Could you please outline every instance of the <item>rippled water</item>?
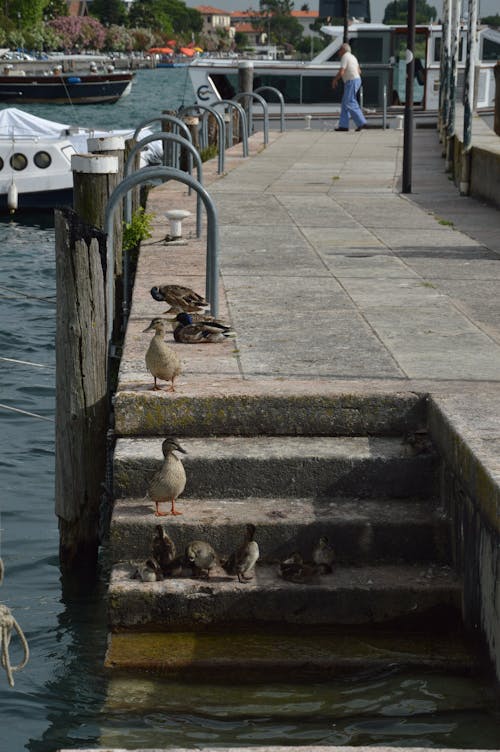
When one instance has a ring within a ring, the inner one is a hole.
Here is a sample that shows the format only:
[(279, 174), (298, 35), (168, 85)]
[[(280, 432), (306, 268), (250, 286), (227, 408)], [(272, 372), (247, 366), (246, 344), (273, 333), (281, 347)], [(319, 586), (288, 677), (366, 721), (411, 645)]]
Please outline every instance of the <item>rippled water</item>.
[[(106, 636), (103, 583), (81, 590), (70, 581), (61, 581), (58, 565), (58, 533), (54, 510), (54, 382), (55, 282), (53, 230), (47, 217), (28, 216), (0, 221), (0, 404), (38, 414), (34, 418), (0, 408), (0, 505), (1, 551), (7, 572), (0, 597), (13, 611), (29, 641), (32, 656), (26, 668), (15, 675), (15, 687), (10, 690), (0, 670), (0, 750), (11, 751), (53, 752), (60, 747), (112, 745), (125, 748), (176, 746), (279, 744), (388, 744), (498, 748), (500, 725), (497, 695), (487, 679), (469, 679), (419, 672), (410, 675), (390, 670), (375, 675), (331, 681), (325, 684), (234, 686), (170, 682), (150, 677), (107, 676), (102, 668)], [(192, 91), (184, 91), (186, 69), (140, 71), (131, 96), (115, 105), (79, 108), (39, 106), (29, 108), (33, 113), (60, 121), (108, 127), (127, 127), (158, 114), (158, 106), (168, 109), (192, 101)]]

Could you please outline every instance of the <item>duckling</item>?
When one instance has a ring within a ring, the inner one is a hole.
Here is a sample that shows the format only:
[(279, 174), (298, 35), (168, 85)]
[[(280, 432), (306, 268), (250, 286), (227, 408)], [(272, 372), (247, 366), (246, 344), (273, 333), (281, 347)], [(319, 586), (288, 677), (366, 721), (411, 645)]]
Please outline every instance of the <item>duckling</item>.
[(216, 567), (219, 563), (219, 559), (217, 554), (211, 545), (207, 542), (195, 540), (191, 542), (186, 546), (185, 555), (188, 565), (192, 568), (193, 576), (199, 577), (204, 576), (207, 580), (210, 575), (210, 571)]
[(305, 563), (300, 553), (294, 552), (288, 557), (280, 562), (280, 573), (283, 579), (300, 584), (307, 584), (312, 582), (315, 580), (318, 573), (317, 566)]
[(333, 568), (332, 566), (334, 559), (334, 549), (329, 543), (327, 536), (321, 536), (318, 542), (312, 552), (312, 561), (317, 566), (319, 574), (324, 574), (331, 573)]
[(187, 344), (191, 343), (195, 344), (202, 343), (213, 343), (223, 341), (225, 337), (230, 336), (231, 328), (214, 319), (210, 322), (208, 319), (200, 321), (199, 323), (194, 323), (191, 314), (183, 312), (176, 316), (177, 325), (174, 330), (174, 337), (175, 341)]
[(180, 285), (172, 284), (166, 285), (155, 286), (151, 288), (151, 295), (157, 301), (169, 303), (171, 307), (168, 312), (172, 313), (187, 312), (195, 312), (208, 306), (208, 302), (201, 296), (190, 288)]
[(156, 526), (157, 533), (153, 540), (153, 554), (160, 567), (162, 573), (164, 577), (176, 577), (182, 574), (182, 570), (185, 559), (183, 555), (176, 555), (176, 546), (161, 524)]
[(144, 332), (154, 330), (155, 334), (152, 339), (146, 353), (145, 360), (147, 368), (153, 376), (154, 382), (153, 391), (162, 389), (157, 384), (157, 379), (171, 381), (171, 385), (166, 391), (175, 391), (174, 383), (176, 378), (181, 372), (181, 364), (178, 356), (164, 341), (166, 322), (160, 318), (154, 318)]
[(132, 576), (132, 579), (139, 579), (144, 582), (154, 582), (163, 580), (163, 575), (160, 567), (157, 561), (153, 558), (149, 558), (142, 564), (138, 566)]
[(254, 540), (255, 528), (254, 524), (247, 524), (244, 538), (242, 543), (238, 549), (233, 553), (223, 565), (224, 570), (229, 574), (237, 574), (239, 582), (246, 582), (252, 578), (254, 574), (250, 574), (259, 558), (259, 548), (258, 543)]
[(164, 457), (163, 465), (160, 470), (156, 473), (152, 479), (148, 490), (149, 496), (155, 503), (156, 507), (156, 516), (166, 516), (167, 513), (159, 511), (159, 502), (171, 501), (171, 515), (183, 514), (175, 509), (175, 501), (185, 488), (186, 480), (186, 476), (183, 464), (180, 460), (173, 452), (178, 451), (183, 453), (187, 453), (177, 442), (173, 437), (167, 437), (162, 444), (162, 450)]

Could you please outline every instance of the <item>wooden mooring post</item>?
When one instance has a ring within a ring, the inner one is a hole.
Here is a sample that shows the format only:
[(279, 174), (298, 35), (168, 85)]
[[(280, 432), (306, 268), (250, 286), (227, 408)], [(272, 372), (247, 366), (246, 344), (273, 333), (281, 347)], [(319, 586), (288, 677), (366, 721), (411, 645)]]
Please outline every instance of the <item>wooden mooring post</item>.
[(99, 525), (100, 501), (105, 473), (108, 408), (106, 371), (107, 355), (105, 301), (105, 236), (101, 231), (82, 223), (74, 211), (68, 209), (55, 212), (57, 313), (56, 324), (56, 471), (55, 510), (59, 520), (60, 546), (60, 564), (64, 570), (87, 570), (96, 566), (99, 541)]
[[(106, 241), (103, 229), (105, 212), (109, 197), (121, 178), (119, 157), (100, 147), (99, 154), (72, 155), (75, 211), (63, 210), (55, 213), (57, 302), (56, 353), (56, 512), (59, 519), (60, 545), (60, 563), (63, 570), (78, 572), (95, 568), (100, 540), (101, 501), (106, 477), (107, 442), (109, 418), (109, 357), (106, 327), (106, 274), (121, 275), (121, 264), (112, 269), (106, 269)], [(120, 215), (116, 222), (117, 244), (121, 250), (122, 222)], [(124, 144), (110, 144), (120, 149)]]

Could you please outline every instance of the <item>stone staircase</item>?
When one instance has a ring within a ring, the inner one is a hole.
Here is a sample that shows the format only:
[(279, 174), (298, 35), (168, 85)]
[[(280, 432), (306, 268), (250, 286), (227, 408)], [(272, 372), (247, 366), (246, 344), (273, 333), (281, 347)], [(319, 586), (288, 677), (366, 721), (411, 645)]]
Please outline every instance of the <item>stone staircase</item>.
[[(370, 628), (372, 639), (392, 625), (395, 643), (430, 621), (459, 623), (462, 584), (450, 565), (451, 539), (448, 520), (438, 501), (439, 459), (431, 446), (416, 447), (382, 423), (375, 436), (333, 435), (185, 436), (175, 432), (187, 454), (182, 456), (188, 481), (176, 506), (182, 516), (154, 517), (154, 506), (145, 493), (151, 476), (160, 466), (162, 436), (139, 438), (125, 436), (117, 441), (114, 463), (115, 502), (110, 531), (109, 554), (113, 564), (109, 590), (109, 623), (112, 634), (107, 665), (149, 666), (152, 659), (147, 653), (148, 636), (156, 635), (153, 664), (166, 670), (177, 653), (184, 669), (200, 659), (199, 649), (186, 659), (182, 634), (198, 635), (208, 643), (214, 634), (221, 637), (216, 647), (211, 642), (206, 660), (226, 666), (231, 661), (234, 670), (248, 659), (248, 650), (230, 651), (225, 634), (235, 638), (252, 632), (288, 634), (295, 641), (299, 632), (311, 647), (310, 657), (326, 635), (353, 634), (356, 630)], [(261, 556), (253, 579), (242, 584), (219, 568), (207, 579), (195, 579), (187, 569), (178, 577), (148, 584), (132, 578), (136, 565), (150, 556), (156, 524), (163, 525), (181, 553), (190, 540), (207, 540), (223, 558), (239, 546), (247, 523), (254, 523)], [(280, 576), (279, 561), (298, 550), (306, 560), (321, 535), (326, 535), (336, 551), (333, 573), (315, 576), (305, 583), (289, 582)], [(260, 667), (267, 662), (271, 669), (285, 660), (269, 647), (258, 652)], [(324, 644), (316, 668), (321, 673), (335, 658), (325, 659)], [(418, 427), (401, 423), (406, 432)]]

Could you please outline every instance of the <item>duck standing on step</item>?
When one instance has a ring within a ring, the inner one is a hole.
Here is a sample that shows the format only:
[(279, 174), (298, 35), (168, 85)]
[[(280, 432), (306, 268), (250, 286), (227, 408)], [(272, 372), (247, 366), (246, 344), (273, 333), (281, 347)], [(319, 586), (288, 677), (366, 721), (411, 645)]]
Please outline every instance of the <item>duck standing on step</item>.
[(186, 474), (182, 461), (173, 453), (176, 451), (187, 453), (177, 442), (173, 437), (167, 437), (162, 444), (162, 450), (164, 458), (161, 469), (155, 474), (149, 486), (148, 492), (150, 497), (156, 506), (156, 516), (165, 516), (169, 513), (159, 511), (159, 504), (162, 502), (171, 502), (171, 507), (170, 514), (175, 515), (183, 514), (175, 509), (175, 502), (179, 495), (183, 492), (186, 482)]
[(208, 579), (211, 571), (219, 565), (219, 557), (211, 545), (204, 541), (195, 540), (186, 545), (185, 554), (186, 561), (192, 570), (193, 576), (198, 577), (204, 577)]
[(167, 312), (173, 313), (186, 312), (194, 312), (199, 311), (208, 306), (208, 302), (200, 295), (190, 288), (181, 285), (171, 284), (165, 284), (152, 287), (150, 292), (152, 296), (156, 301), (169, 303), (171, 307)]
[(182, 573), (182, 565), (184, 560), (184, 556), (177, 556), (175, 544), (162, 525), (157, 525), (152, 547), (154, 560), (157, 561), (163, 576), (173, 577), (178, 576)]
[(171, 382), (171, 386), (166, 391), (175, 391), (174, 383), (176, 378), (182, 371), (180, 359), (176, 353), (168, 346), (164, 340), (166, 327), (166, 321), (160, 318), (154, 318), (144, 332), (154, 331), (155, 333), (150, 343), (147, 351), (145, 357), (146, 366), (153, 376), (154, 380), (153, 390), (159, 390), (162, 388), (157, 385), (157, 379)]
[(253, 578), (254, 569), (260, 555), (258, 543), (254, 539), (256, 527), (252, 524), (247, 524), (243, 542), (236, 551), (231, 554), (231, 555), (223, 565), (224, 570), (229, 574), (234, 575), (236, 574), (240, 583), (248, 581)]
[(318, 542), (312, 552), (312, 561), (317, 566), (319, 574), (327, 574), (333, 572), (333, 563), (335, 556), (333, 547), (329, 543), (327, 536), (321, 536)]
[(181, 312), (176, 317), (177, 325), (174, 330), (174, 338), (176, 342), (187, 344), (214, 343), (222, 342), (225, 338), (230, 336), (231, 328), (216, 319), (208, 317), (205, 319), (198, 317), (198, 322), (194, 322), (192, 314)]

